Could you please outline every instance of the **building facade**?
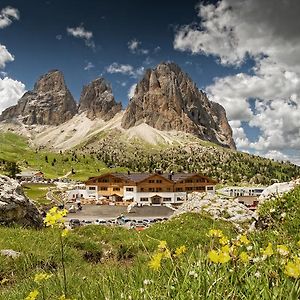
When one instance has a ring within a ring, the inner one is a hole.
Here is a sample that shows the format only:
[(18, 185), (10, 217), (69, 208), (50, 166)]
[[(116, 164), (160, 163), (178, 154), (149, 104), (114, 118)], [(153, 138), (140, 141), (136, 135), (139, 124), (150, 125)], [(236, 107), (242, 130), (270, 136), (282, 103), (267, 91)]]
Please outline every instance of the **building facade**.
[(216, 181), (197, 173), (174, 173), (170, 174), (148, 173), (130, 173), (126, 174), (122, 173), (110, 173), (99, 176), (90, 178), (85, 183), (89, 197), (93, 197), (97, 200), (101, 198), (105, 197), (113, 201), (133, 201), (140, 205), (153, 205), (176, 204), (180, 204), (187, 200), (187, 195), (192, 192), (205, 192), (214, 193), (215, 189)]

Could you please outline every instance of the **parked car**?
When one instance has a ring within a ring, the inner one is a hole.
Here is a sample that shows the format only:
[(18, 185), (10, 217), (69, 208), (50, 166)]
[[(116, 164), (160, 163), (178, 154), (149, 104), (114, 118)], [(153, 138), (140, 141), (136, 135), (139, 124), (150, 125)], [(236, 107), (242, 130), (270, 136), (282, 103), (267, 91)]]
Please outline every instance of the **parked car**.
[(72, 229), (77, 227), (81, 226), (81, 223), (79, 219), (70, 219), (69, 224)]
[(97, 219), (94, 223), (98, 225), (103, 225), (107, 224), (107, 221), (103, 219)]

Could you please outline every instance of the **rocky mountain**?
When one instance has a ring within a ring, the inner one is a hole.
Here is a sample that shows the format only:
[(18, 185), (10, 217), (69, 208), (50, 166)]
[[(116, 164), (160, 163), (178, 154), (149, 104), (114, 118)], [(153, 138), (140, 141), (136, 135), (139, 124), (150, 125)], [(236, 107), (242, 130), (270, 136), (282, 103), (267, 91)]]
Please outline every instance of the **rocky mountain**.
[(59, 125), (72, 118), (77, 112), (77, 108), (76, 103), (66, 85), (63, 74), (57, 70), (53, 70), (42, 76), (40, 78), (35, 85), (33, 91), (29, 91), (24, 94), (15, 106), (10, 107), (3, 111), (0, 117), (0, 121), (11, 121), (18, 120), (27, 125), (37, 124), (44, 125)]
[(10, 225), (17, 224), (23, 226), (30, 226), (34, 227), (39, 228), (43, 226), (43, 220), (41, 215), (35, 205), (24, 196), (22, 189), (20, 185), (17, 181), (6, 176), (0, 175), (0, 225)]
[(98, 78), (87, 85), (83, 87), (79, 103), (79, 112), (86, 112), (88, 118), (92, 119), (99, 118), (103, 119), (104, 121), (108, 121), (114, 117), (116, 113), (120, 112), (122, 109), (122, 104), (116, 102), (112, 92), (111, 88), (103, 78)]
[(204, 140), (210, 141), (225, 147), (235, 149), (235, 144), (232, 135), (232, 131), (227, 119), (224, 108), (219, 104), (209, 101), (205, 93), (198, 89), (193, 81), (174, 63), (162, 63), (152, 70), (147, 70), (142, 80), (137, 84), (134, 95), (130, 101), (122, 120), (122, 127), (126, 129), (140, 124), (145, 123), (157, 129), (167, 131), (173, 130), (191, 133)]

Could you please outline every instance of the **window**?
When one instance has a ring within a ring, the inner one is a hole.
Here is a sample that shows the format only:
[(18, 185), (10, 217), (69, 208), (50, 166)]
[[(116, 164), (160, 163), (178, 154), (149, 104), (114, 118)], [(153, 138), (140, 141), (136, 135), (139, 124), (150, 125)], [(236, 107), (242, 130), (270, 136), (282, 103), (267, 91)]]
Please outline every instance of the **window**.
[(187, 183), (192, 183), (194, 181), (192, 179), (188, 179), (184, 181)]
[(170, 188), (165, 189), (169, 192), (170, 190)]
[(149, 183), (154, 183), (156, 181), (152, 180), (149, 180)]
[(209, 186), (208, 185), (207, 190), (211, 190), (210, 191), (214, 189), (213, 187)]
[(96, 187), (90, 187), (87, 189), (92, 190), (96, 190)]
[(97, 180), (99, 181), (97, 182), (105, 182), (103, 183), (109, 182), (109, 179), (107, 178), (102, 178)]
[(130, 191), (133, 192), (135, 190), (131, 187), (127, 187), (126, 190), (126, 191)]
[(116, 183), (120, 183), (122, 181), (119, 179), (115, 179), (114, 182)]
[(156, 183), (162, 183), (162, 180), (156, 180)]
[(179, 197), (177, 197), (177, 201), (184, 201)]
[(199, 186), (194, 188), (196, 189), (194, 190), (199, 191), (205, 191), (205, 187), (203, 186)]
[(114, 186), (113, 191), (120, 191), (120, 188), (119, 187), (115, 187)]
[(175, 189), (177, 190), (175, 191), (181, 192), (182, 190), (182, 188), (180, 187)]
[(144, 197), (141, 197), (140, 200), (141, 202), (145, 202), (148, 201), (148, 198)]
[(171, 200), (171, 198), (167, 197), (162, 199), (164, 200), (162, 201), (166, 202), (170, 202)]
[(140, 191), (143, 192), (144, 192), (144, 188), (141, 188)]
[(153, 192), (155, 190), (153, 188), (149, 188), (149, 192)]
[(188, 191), (192, 191), (193, 189), (193, 187), (186, 187), (187, 192)]
[(108, 187), (100, 187), (100, 190), (103, 191), (107, 191), (108, 189)]

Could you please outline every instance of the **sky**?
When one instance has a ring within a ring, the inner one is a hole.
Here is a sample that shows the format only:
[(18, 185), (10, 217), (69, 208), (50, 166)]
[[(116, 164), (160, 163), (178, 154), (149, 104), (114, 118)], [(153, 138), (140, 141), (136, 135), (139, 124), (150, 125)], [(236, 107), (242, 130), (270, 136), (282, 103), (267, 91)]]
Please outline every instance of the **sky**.
[(300, 17), (300, 0), (265, 0), (175, 1), (143, 1), (139, 0), (113, 1), (21, 0), (0, 0), (0, 111), (16, 103), (26, 90), (31, 90), (39, 77), (50, 70), (59, 68), (64, 74), (66, 83), (74, 97), (78, 102), (83, 85), (99, 77), (103, 77), (111, 84), (115, 98), (126, 106), (135, 85), (142, 77), (147, 68), (153, 68), (162, 61), (174, 61), (194, 80), (198, 87), (206, 92), (210, 100), (217, 102), (224, 106), (239, 150), (279, 160), (289, 160), (300, 165)]

